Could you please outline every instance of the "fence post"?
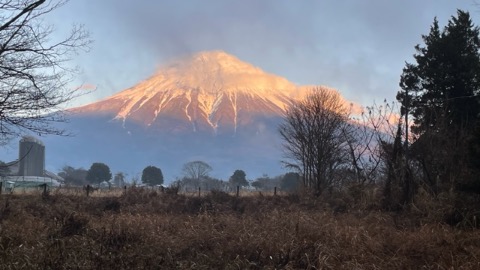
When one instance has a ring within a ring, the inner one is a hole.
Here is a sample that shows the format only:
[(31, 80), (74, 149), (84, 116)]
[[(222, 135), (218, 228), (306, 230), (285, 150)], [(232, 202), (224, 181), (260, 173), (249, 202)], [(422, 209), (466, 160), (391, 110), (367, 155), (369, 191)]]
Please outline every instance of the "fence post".
[(124, 190), (126, 196), (127, 191), (127, 187), (128, 186), (124, 185)]
[(275, 185), (274, 190), (274, 196), (276, 196), (277, 192), (277, 187)]
[(239, 195), (239, 191), (240, 187), (238, 185), (237, 188), (236, 194), (237, 198)]
[(86, 190), (86, 194), (88, 198), (89, 197), (90, 189), (91, 188), (89, 184), (87, 184)]
[(47, 194), (47, 185), (45, 182), (43, 185), (43, 194), (41, 195), (46, 196)]
[(2, 193), (3, 181), (0, 181), (0, 196)]
[(201, 194), (201, 187), (199, 187), (198, 190), (198, 195), (200, 198)]

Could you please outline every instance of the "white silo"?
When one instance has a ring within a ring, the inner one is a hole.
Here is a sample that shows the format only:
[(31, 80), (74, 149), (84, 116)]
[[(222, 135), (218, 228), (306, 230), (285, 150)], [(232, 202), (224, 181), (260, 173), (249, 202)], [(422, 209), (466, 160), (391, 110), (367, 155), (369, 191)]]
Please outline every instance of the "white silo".
[(32, 136), (24, 136), (19, 143), (19, 170), (18, 174), (21, 176), (44, 176), (45, 166), (45, 148), (44, 143)]

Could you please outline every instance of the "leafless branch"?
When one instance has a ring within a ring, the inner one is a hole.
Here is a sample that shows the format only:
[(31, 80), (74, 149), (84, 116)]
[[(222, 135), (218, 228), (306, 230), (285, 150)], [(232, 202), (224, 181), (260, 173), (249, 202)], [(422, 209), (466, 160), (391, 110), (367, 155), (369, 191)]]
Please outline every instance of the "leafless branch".
[(73, 55), (81, 51), (88, 51), (91, 43), (88, 32), (84, 30), (83, 26), (73, 26), (70, 33), (64, 38), (60, 40), (52, 40), (53, 27), (44, 23), (43, 18), (51, 12), (67, 3), (67, 0), (0, 0), (0, 141), (5, 142), (9, 139), (27, 132), (33, 132), (40, 135), (45, 134), (51, 134), (64, 135), (65, 131), (54, 127), (53, 123), (66, 121), (65, 115), (61, 111), (64, 104), (79, 95), (78, 89), (69, 88), (69, 84), (78, 70), (67, 65)]

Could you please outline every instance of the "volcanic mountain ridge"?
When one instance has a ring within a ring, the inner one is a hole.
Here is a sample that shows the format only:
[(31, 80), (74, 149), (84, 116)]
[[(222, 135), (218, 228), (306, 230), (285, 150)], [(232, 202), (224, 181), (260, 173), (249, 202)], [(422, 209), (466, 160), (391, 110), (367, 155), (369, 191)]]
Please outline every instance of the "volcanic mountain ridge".
[(161, 68), (151, 77), (130, 88), (98, 102), (70, 110), (79, 115), (99, 114), (106, 115), (115, 121), (121, 121), (126, 128), (130, 123), (142, 126), (147, 129), (172, 133), (199, 132), (215, 134), (235, 134), (239, 129), (258, 130), (261, 126), (257, 121), (275, 117), (281, 117), (292, 101), (304, 97), (309, 87), (299, 87), (281, 77), (269, 74), (222, 51), (212, 51), (199, 53), (173, 62)]

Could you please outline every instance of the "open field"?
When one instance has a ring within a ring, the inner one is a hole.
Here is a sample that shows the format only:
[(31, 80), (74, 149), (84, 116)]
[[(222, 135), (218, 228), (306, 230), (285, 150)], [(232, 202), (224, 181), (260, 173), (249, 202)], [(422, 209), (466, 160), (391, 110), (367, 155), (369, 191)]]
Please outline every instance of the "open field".
[(480, 230), (456, 227), (403, 214), (387, 213), (374, 210), (337, 209), (325, 201), (293, 195), (283, 196), (252, 196), (236, 197), (218, 191), (201, 197), (162, 194), (154, 191), (131, 188), (126, 193), (113, 196), (84, 196), (55, 193), (43, 197), (39, 194), (0, 195), (0, 269), (7, 269), (480, 269)]

